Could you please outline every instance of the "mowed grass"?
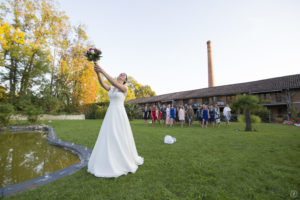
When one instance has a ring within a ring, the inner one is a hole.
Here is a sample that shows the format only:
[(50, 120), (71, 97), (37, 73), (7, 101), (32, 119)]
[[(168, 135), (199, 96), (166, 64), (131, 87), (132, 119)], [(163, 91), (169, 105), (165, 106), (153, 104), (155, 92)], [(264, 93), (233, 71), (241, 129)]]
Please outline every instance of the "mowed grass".
[[(174, 128), (145, 126), (142, 120), (134, 120), (131, 124), (138, 152), (140, 156), (144, 157), (145, 162), (139, 168), (135, 174), (130, 174), (116, 178), (97, 178), (86, 172), (86, 167), (74, 174), (24, 193), (9, 197), (6, 199), (52, 199), (118, 199), (155, 199), (231, 199), (256, 199), (260, 200), (273, 199), (296, 199), (290, 195), (291, 191), (297, 191), (299, 195), (295, 198), (299, 200), (300, 190), (300, 128), (282, 125), (270, 124), (258, 124), (253, 126), (259, 131), (255, 132), (243, 132), (244, 124), (233, 122), (229, 128), (224, 125), (219, 128), (201, 128), (197, 122), (191, 127), (180, 128), (177, 124)], [(48, 124), (54, 127), (60, 139), (93, 148), (99, 132), (101, 124), (101, 120), (86, 120), (84, 121), (54, 121)], [(177, 142), (171, 145), (163, 144), (164, 135), (170, 135), (177, 138)], [(242, 131), (233, 131), (238, 128)]]

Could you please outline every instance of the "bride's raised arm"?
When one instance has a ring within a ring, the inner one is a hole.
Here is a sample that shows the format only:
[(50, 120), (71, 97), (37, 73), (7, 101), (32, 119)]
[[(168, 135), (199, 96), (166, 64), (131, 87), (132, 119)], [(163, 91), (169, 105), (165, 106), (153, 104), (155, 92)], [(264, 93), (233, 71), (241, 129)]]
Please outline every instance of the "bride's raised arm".
[[(117, 88), (124, 93), (128, 92), (127, 91), (127, 87), (124, 85), (118, 82), (103, 70), (99, 65), (95, 63), (94, 71), (95, 70), (97, 72), (99, 72), (103, 74), (106, 78), (113, 86)], [(108, 86), (107, 84), (106, 84), (102, 81), (104, 84)], [(101, 83), (100, 84), (106, 89)], [(98, 79), (99, 77), (101, 75), (98, 75)], [(108, 91), (110, 89), (110, 85), (109, 87)]]
[(95, 68), (96, 75), (97, 73), (98, 80), (100, 84), (105, 90), (109, 91), (111, 87), (111, 86), (105, 83), (104, 82), (102, 78), (100, 73), (98, 71), (97, 72)]

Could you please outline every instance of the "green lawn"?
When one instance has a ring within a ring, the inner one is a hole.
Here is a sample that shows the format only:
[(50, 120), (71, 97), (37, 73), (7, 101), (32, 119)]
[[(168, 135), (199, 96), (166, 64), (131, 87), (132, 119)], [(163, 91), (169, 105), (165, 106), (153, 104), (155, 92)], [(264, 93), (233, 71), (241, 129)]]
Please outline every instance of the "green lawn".
[[(146, 127), (141, 120), (136, 120), (131, 123), (138, 152), (146, 160), (136, 173), (111, 179), (97, 178), (86, 172), (86, 167), (72, 175), (30, 191), (6, 199), (52, 199), (118, 199), (156, 199), (231, 199), (256, 199), (260, 200), (271, 199), (300, 199), (300, 128), (282, 125), (270, 124), (258, 124), (253, 126), (259, 131), (255, 132), (234, 131), (234, 129), (244, 130), (244, 125), (240, 123), (232, 123), (230, 127), (210, 128), (204, 129), (197, 124), (192, 127), (181, 128), (177, 126), (172, 128)], [(84, 121), (54, 121), (50, 123), (55, 129), (59, 138), (63, 140), (72, 142), (93, 148), (101, 126), (101, 120), (86, 120)], [(163, 137), (168, 134), (177, 138), (177, 142), (171, 145), (163, 144)], [(295, 198), (290, 197), (291, 190), (296, 190), (299, 196)]]

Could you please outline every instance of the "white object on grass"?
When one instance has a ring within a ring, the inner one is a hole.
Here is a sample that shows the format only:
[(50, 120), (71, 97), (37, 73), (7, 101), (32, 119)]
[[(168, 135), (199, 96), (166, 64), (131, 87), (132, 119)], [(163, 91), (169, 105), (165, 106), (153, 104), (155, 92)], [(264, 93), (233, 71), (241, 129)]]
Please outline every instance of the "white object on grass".
[(172, 137), (173, 136), (166, 135), (164, 139), (164, 143), (167, 144), (174, 144), (172, 143), (176, 142), (176, 138)]

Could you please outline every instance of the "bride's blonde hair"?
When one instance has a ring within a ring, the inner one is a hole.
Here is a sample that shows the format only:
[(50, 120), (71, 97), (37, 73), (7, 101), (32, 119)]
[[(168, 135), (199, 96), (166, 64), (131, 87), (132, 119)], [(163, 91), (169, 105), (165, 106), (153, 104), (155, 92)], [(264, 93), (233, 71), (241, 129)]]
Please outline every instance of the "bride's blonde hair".
[(126, 82), (125, 80), (123, 84), (125, 85), (127, 83), (128, 77), (127, 79), (127, 75), (128, 74), (124, 73), (126, 76)]

